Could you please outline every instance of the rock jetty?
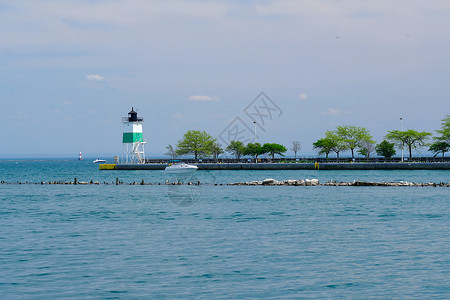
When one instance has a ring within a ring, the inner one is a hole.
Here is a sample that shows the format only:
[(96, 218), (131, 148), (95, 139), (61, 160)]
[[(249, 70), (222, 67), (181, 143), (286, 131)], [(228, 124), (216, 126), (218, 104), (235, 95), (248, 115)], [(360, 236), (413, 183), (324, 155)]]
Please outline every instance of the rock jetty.
[(247, 185), (251, 186), (262, 185), (268, 185), (287, 186), (285, 185), (292, 186), (316, 186), (320, 184), (318, 179), (292, 180), (278, 181), (274, 179), (269, 178), (262, 181), (240, 182), (236, 183), (232, 183), (229, 185)]
[(270, 178), (260, 181), (241, 182), (231, 183), (228, 185), (239, 186), (381, 186), (404, 187), (450, 187), (450, 183), (446, 183), (442, 182), (438, 183), (417, 183), (405, 181), (391, 182), (378, 182), (362, 181), (356, 180), (352, 182), (340, 182), (332, 180), (324, 183), (320, 183), (318, 179), (311, 179), (289, 180), (280, 181)]
[[(331, 180), (321, 184), (318, 179), (310, 179), (288, 180), (279, 181), (275, 179), (269, 178), (261, 181), (239, 182), (226, 184), (220, 183), (213, 183), (214, 186), (222, 185), (237, 186), (373, 186), (412, 187), (450, 187), (450, 183), (443, 183), (445, 182), (435, 183), (431, 182), (425, 183), (418, 183), (406, 181), (390, 182), (376, 182), (356, 180), (351, 182), (342, 182)], [(161, 182), (153, 183), (144, 182), (144, 180), (130, 182), (126, 183), (116, 178), (116, 180), (111, 182), (101, 182), (92, 180), (88, 181), (80, 181), (76, 177), (74, 181), (48, 181), (32, 182), (24, 181), (8, 182), (1, 180), (0, 185), (17, 184), (54, 185), (133, 185), (205, 185), (199, 181), (193, 182), (180, 182), (182, 181), (171, 182), (167, 180), (161, 184)]]

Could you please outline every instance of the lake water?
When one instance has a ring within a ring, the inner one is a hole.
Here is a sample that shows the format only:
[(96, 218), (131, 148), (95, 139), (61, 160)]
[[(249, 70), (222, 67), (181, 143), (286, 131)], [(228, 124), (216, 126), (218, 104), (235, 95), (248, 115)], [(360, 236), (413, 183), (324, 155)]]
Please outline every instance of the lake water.
[[(330, 180), (345, 181), (361, 180), (382, 181), (450, 182), (450, 171), (198, 171), (189, 181), (200, 181), (201, 185), (165, 186), (165, 180), (173, 180), (160, 171), (99, 171), (98, 166), (86, 161), (0, 161), (0, 180), (9, 183), (0, 185), (0, 298), (5, 299), (111, 299), (122, 298), (213, 299), (380, 298), (450, 299), (450, 187), (354, 187), (226, 186), (230, 182), (259, 180), (273, 178), (278, 180), (316, 178), (323, 182)], [(40, 185), (41, 181), (73, 181), (75, 177), (80, 181), (100, 181), (100, 185)], [(128, 185), (143, 181), (153, 185)], [(125, 184), (115, 186), (116, 177)]]

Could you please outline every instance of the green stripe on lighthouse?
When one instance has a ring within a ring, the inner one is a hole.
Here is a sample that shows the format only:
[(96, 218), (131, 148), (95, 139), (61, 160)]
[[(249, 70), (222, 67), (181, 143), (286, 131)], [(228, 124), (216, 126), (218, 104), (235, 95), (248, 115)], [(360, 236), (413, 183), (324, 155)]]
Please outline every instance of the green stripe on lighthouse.
[(123, 135), (123, 143), (128, 143), (143, 142), (143, 134), (141, 133), (128, 133), (124, 132)]

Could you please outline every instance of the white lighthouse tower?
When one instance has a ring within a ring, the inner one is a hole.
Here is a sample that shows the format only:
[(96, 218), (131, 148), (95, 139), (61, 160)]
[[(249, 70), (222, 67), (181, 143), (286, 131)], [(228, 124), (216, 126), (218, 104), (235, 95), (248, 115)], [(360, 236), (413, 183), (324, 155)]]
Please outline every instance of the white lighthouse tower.
[(132, 110), (128, 113), (128, 117), (122, 117), (123, 129), (123, 134), (124, 156), (125, 163), (140, 164), (145, 163), (145, 159), (144, 144), (146, 144), (143, 139), (142, 123), (144, 122), (143, 118), (137, 116), (137, 111), (136, 113), (132, 107)]

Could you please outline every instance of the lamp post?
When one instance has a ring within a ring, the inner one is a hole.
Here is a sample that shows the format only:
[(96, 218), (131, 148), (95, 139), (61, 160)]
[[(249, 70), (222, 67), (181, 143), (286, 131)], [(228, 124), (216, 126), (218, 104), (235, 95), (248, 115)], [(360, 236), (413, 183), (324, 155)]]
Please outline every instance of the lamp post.
[(257, 140), (256, 131), (256, 121), (253, 121), (254, 125), (254, 142), (255, 144)]
[[(402, 141), (401, 157), (401, 162), (405, 161), (404, 160), (404, 142)], [(403, 133), (403, 118), (400, 118), (401, 122), (401, 130)]]

